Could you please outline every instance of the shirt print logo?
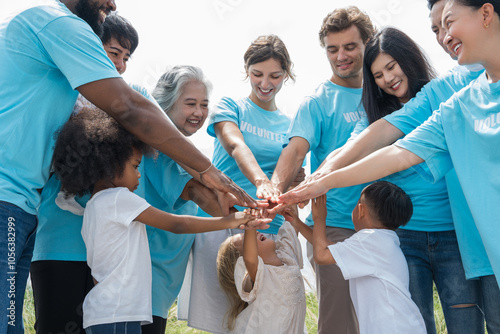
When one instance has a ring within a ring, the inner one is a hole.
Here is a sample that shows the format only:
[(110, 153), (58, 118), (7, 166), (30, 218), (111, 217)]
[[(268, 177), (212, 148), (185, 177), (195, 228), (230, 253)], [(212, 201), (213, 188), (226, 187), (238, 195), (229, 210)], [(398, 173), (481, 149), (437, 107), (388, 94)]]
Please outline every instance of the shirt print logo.
[(240, 131), (242, 132), (246, 131), (247, 132), (258, 136), (265, 139), (269, 139), (280, 143), (284, 143), (285, 141), (285, 135), (283, 134), (274, 133), (274, 132), (264, 129), (258, 127), (254, 125), (248, 123), (244, 121), (241, 121), (240, 127)]
[(354, 122), (358, 122), (361, 118), (361, 113), (357, 111), (353, 112), (343, 113), (343, 115), (345, 119), (348, 123)]
[(480, 120), (474, 120), (474, 128), (476, 132), (484, 132), (490, 129), (498, 127), (499, 124), (500, 126), (500, 111), (499, 113), (493, 114), (491, 115), (487, 118)]

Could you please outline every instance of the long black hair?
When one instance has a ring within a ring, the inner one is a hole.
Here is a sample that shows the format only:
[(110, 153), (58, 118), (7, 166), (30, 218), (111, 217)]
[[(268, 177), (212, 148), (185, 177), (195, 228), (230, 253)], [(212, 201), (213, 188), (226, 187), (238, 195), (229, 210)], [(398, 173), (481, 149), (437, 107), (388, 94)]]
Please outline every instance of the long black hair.
[(398, 97), (388, 94), (379, 88), (371, 71), (372, 64), (380, 53), (386, 53), (395, 59), (408, 79), (408, 97), (413, 98), (419, 90), (435, 76), (435, 71), (419, 47), (411, 38), (401, 31), (395, 28), (390, 27), (386, 27), (377, 32), (368, 42), (365, 49), (363, 64), (363, 84), (362, 103), (366, 112), (370, 124), (383, 117), (402, 107)]

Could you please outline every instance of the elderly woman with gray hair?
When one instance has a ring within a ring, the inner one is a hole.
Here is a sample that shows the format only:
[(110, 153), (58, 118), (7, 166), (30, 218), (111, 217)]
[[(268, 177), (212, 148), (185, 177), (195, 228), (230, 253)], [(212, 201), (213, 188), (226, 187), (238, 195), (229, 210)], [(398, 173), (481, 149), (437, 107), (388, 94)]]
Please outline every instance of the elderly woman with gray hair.
[[(162, 210), (176, 214), (189, 215), (195, 215), (198, 209), (197, 204), (204, 210), (210, 211), (212, 216), (220, 216), (228, 214), (232, 204), (224, 200), (223, 195), (218, 195), (194, 179), (180, 166), (166, 155), (159, 153), (159, 157), (144, 157), (143, 162), (140, 167), (141, 175), (140, 185), (136, 192), (143, 196), (150, 204)], [(169, 309), (174, 302), (181, 288), (194, 236), (189, 234), (179, 235), (147, 226), (147, 230), (152, 264), (152, 290), (153, 324), (142, 326), (142, 333), (165, 333), (167, 318)], [(152, 93), (155, 99), (180, 132), (186, 136), (190, 136), (198, 131), (203, 125), (207, 117), (211, 85), (205, 77), (201, 69), (193, 66), (175, 66), (164, 73), (158, 81)]]

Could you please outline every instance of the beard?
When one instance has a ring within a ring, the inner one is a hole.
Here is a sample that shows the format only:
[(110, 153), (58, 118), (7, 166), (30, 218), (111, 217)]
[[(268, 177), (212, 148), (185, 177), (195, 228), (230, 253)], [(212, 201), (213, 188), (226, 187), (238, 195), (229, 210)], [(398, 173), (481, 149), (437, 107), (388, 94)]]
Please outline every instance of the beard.
[(75, 7), (76, 12), (77, 16), (87, 22), (92, 29), (96, 35), (101, 36), (102, 32), (102, 27), (100, 21), (100, 12), (99, 14), (100, 7), (98, 3), (92, 2), (89, 0), (79, 0)]

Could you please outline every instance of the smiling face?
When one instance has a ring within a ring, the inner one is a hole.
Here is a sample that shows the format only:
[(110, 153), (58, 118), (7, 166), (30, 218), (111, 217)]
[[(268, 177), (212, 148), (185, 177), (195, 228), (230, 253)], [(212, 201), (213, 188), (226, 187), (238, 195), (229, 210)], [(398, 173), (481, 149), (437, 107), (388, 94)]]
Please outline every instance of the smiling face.
[(405, 103), (409, 100), (408, 93), (408, 79), (395, 59), (387, 53), (381, 52), (376, 58), (372, 64), (371, 71), (378, 87), (386, 93), (397, 97), (401, 103)]
[[(267, 258), (268, 259), (276, 255), (276, 244), (274, 240), (267, 238), (261, 233), (257, 231), (257, 239), (258, 255), (262, 258), (265, 263)], [(233, 236), (233, 243), (236, 249), (243, 255), (243, 249), (244, 233), (240, 233)]]
[(115, 0), (79, 0), (75, 6), (76, 15), (88, 23), (94, 32), (99, 36), (102, 32), (102, 28), (101, 26), (104, 22), (106, 18), (111, 12), (116, 10)]
[(430, 12), (431, 28), (436, 37), (436, 40), (441, 47), (450, 55), (452, 59), (456, 60), (456, 55), (448, 50), (448, 49), (444, 44), (444, 40), (446, 33), (443, 27), (441, 22), (443, 10), (445, 5), (447, 1), (445, 0), (441, 0), (434, 4)]
[(167, 114), (179, 131), (186, 136), (190, 136), (198, 131), (203, 126), (208, 114), (208, 105), (209, 103), (206, 86), (202, 82), (193, 80), (187, 83), (183, 88), (182, 93), (173, 106), (167, 113)]
[(112, 61), (116, 68), (119, 74), (123, 74), (126, 70), (128, 61), (131, 55), (130, 50), (121, 46), (119, 42), (116, 39), (112, 37), (109, 42), (103, 45), (104, 49), (106, 52), (108, 57)]
[(249, 98), (260, 107), (266, 110), (276, 110), (275, 101), (276, 94), (279, 92), (282, 87), (285, 78), (285, 74), (279, 61), (271, 57), (270, 59), (248, 66), (248, 73), (252, 90)]
[(365, 49), (365, 45), (362, 40), (359, 31), (357, 27), (353, 25), (349, 28), (340, 32), (329, 32), (324, 38), (324, 43), (328, 59), (334, 74), (332, 81), (337, 84), (345, 86), (350, 86), (345, 82), (351, 79), (361, 80), (362, 76), (363, 54)]
[(482, 46), (487, 44), (484, 33), (486, 29), (483, 24), (483, 20), (481, 10), (475, 10), (470, 7), (464, 6), (454, 1), (448, 1), (444, 7), (442, 15), (442, 24), (446, 32), (446, 35), (443, 42), (447, 48), (451, 53), (455, 54), (460, 65), (472, 64), (480, 62), (483, 52)]
[(141, 162), (142, 157), (142, 153), (138, 150), (134, 148), (133, 153), (130, 159), (125, 163), (125, 167), (122, 175), (115, 177), (112, 181), (113, 187), (123, 187), (127, 188), (132, 192), (137, 189), (141, 175), (138, 169)]

